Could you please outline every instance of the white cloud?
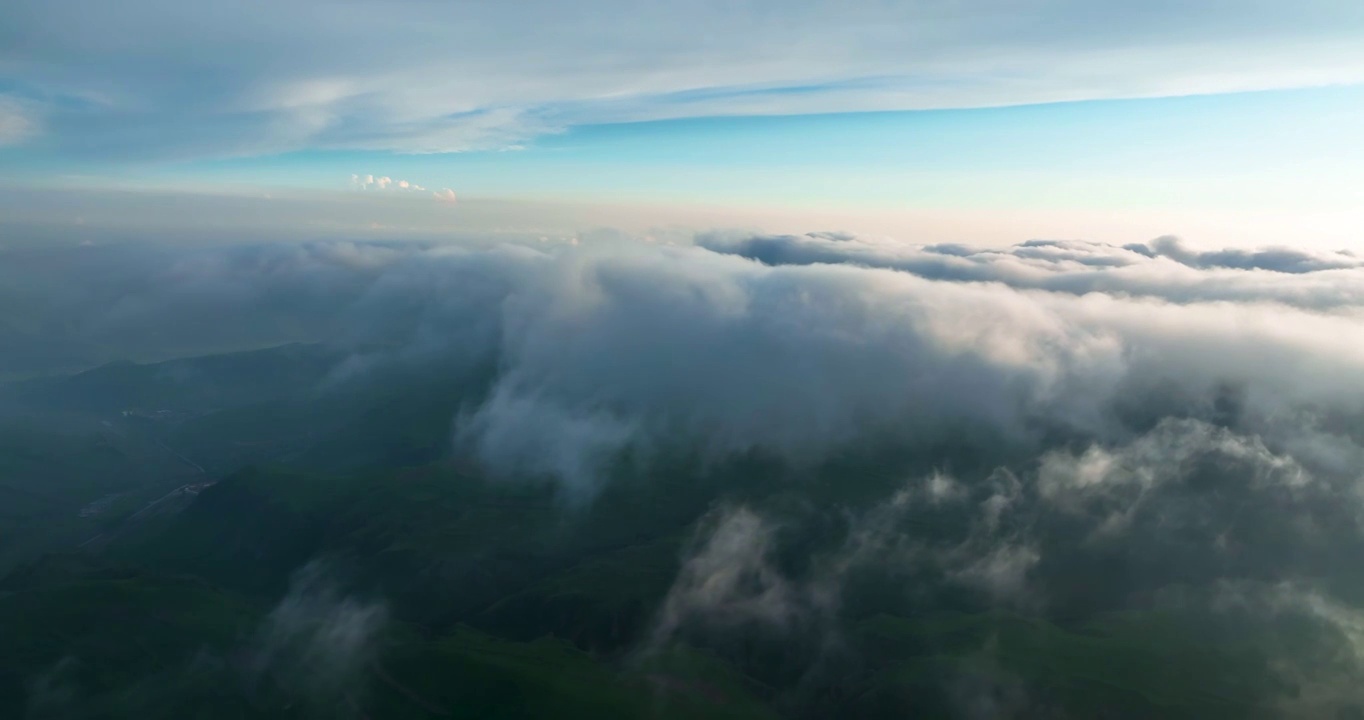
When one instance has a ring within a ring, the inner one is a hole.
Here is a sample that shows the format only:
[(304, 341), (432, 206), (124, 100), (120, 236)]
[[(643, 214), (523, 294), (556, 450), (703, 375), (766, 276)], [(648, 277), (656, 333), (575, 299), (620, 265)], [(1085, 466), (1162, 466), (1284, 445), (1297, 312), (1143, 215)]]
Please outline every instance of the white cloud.
[[(1022, 8), (1005, 0), (847, 4), (823, 0), (794, 4), (763, 0), (738, 7), (709, 0), (688, 6), (596, 0), (574, 12), (546, 0), (508, 6), (477, 3), (357, 2), (340, 12), (321, 0), (284, 0), (264, 15), (241, 7), (214, 13), (211, 23), (193, 4), (169, 9), (160, 0), (131, 0), (114, 6), (58, 0), (0, 15), (0, 24), (20, 36), (46, 38), (6, 55), (6, 77), (54, 97), (110, 96), (109, 112), (72, 111), (67, 132), (83, 133), (102, 147), (131, 134), (148, 143), (127, 152), (149, 152), (158, 141), (184, 152), (241, 151), (229, 136), (246, 137), (246, 148), (342, 147), (424, 152), (512, 146), (540, 133), (575, 124), (676, 117), (985, 106), (1096, 98), (1175, 95), (1364, 81), (1364, 15), (1353, 2), (1252, 0), (1238, 5), (1234, 23), (1224, 2), (1203, 0), (1167, 5), (1046, 0)], [(232, 118), (237, 133), (223, 133), (221, 124), (194, 122), (206, 118)], [(253, 37), (251, 53), (241, 52), (240, 37)], [(136, 54), (128, 51), (130, 37), (139, 37)]]
[(40, 133), (40, 125), (35, 107), (30, 103), (14, 98), (0, 95), (0, 147), (20, 144)]
[[(1236, 437), (1259, 438), (1228, 458), (1249, 458), (1253, 448), (1294, 459), (1313, 478), (1357, 472), (1364, 454), (1347, 421), (1364, 416), (1364, 270), (1341, 254), (1200, 254), (1192, 266), (1152, 252), (1090, 243), (1026, 244), (992, 251), (945, 247), (871, 245), (847, 236), (817, 238), (821, 261), (763, 264), (735, 253), (757, 254), (753, 245), (699, 237), (699, 247), (582, 237), (582, 242), (459, 246), (310, 244), (186, 252), (171, 271), (130, 280), (78, 326), (89, 342), (145, 336), (147, 327), (195, 329), (185, 314), (206, 313), (240, 318), (240, 325), (214, 327), (215, 334), (265, 332), (281, 343), (289, 321), (318, 334), (340, 328), (359, 343), (467, 359), (448, 363), (450, 373), (474, 364), (498, 369), (481, 405), (470, 407), (456, 427), (460, 442), (496, 471), (560, 477), (569, 489), (590, 493), (621, 448), (638, 448), (643, 456), (675, 442), (717, 459), (753, 450), (803, 468), (866, 444), (892, 442), (924, 447), (989, 437), (986, 447), (1032, 447), (1058, 435), (1098, 444), (1061, 486), (1083, 488), (1141, 487), (1123, 479), (1113, 451), (1170, 417), (1227, 426)], [(944, 484), (937, 494), (944, 502), (958, 491)]]
[(603, 473), (617, 453), (629, 445), (637, 433), (634, 427), (606, 413), (588, 415), (556, 407), (552, 401), (545, 402), (504, 385), (474, 412), (459, 419), (477, 455), (488, 460), (492, 466), (513, 476), (540, 475), (556, 475), (566, 483), (567, 496), (571, 501), (591, 497), (604, 483)]
[(420, 185), (402, 179), (396, 180), (387, 176), (381, 176), (377, 177), (371, 174), (367, 174), (362, 177), (357, 174), (351, 174), (351, 185), (360, 189), (394, 190), (403, 191), (422, 191), (426, 189)]
[[(759, 491), (723, 503), (699, 525), (645, 640), (653, 646), (745, 628), (819, 646), (859, 604), (859, 588), (874, 587), (876, 611), (894, 602), (960, 609), (976, 602), (1059, 613), (1161, 606), (1236, 581), (1260, 604), (1276, 584), (1303, 588), (1278, 600), (1335, 628), (1358, 658), (1364, 624), (1351, 604), (1364, 550), (1364, 299), (1349, 289), (1364, 285), (1364, 267), (1350, 253), (1195, 250), (1164, 239), (1125, 248), (1090, 242), (1030, 243), (995, 250), (909, 245), (823, 232), (799, 238), (703, 235), (695, 245), (663, 245), (584, 233), (581, 243), (330, 243), (200, 246), (101, 252), (62, 282), (43, 282), (33, 266), (0, 267), (51, 294), (108, 290), (81, 308), (79, 328), (97, 341), (152, 327), (158, 335), (198, 331), (205, 315), (224, 318), (214, 333), (286, 322), (359, 349), (339, 372), (344, 382), (369, 372), (438, 373), (442, 381), (469, 379), (478, 388), (454, 424), (454, 451), (503, 480), (556, 478), (572, 498), (587, 503), (616, 466), (699, 456), (721, 481), (735, 456), (776, 467), (772, 481), (791, 480), (766, 500)], [(302, 657), (334, 678), (355, 677), (350, 659), (372, 651), (383, 625), (383, 609), (304, 584), (272, 616), (267, 657)], [(857, 483), (838, 507), (820, 499), (824, 482)], [(1360, 687), (1356, 672), (1298, 700)], [(902, 474), (901, 457), (924, 468)]]
[(364, 601), (342, 594), (326, 575), (323, 565), (313, 562), (293, 573), (288, 594), (272, 609), (249, 651), (249, 669), (256, 678), (271, 676), (288, 678), (289, 690), (303, 693), (303, 699), (329, 705), (344, 693), (356, 693), (365, 683), (364, 667), (378, 654), (381, 637), (388, 621), (387, 605), (380, 601)]
[(1196, 250), (1173, 238), (1159, 238), (1148, 243), (1119, 246), (1087, 241), (1033, 241), (1001, 248), (975, 248), (958, 245), (927, 245), (846, 234), (765, 235), (714, 232), (699, 236), (696, 243), (714, 251), (743, 256), (771, 265), (841, 265), (893, 269), (929, 279), (972, 282), (998, 282), (1022, 290), (1043, 290), (1082, 295), (1088, 293), (1149, 296), (1173, 302), (1272, 302), (1320, 309), (1364, 306), (1364, 288), (1358, 281), (1364, 258), (1348, 252), (1313, 251), (1284, 247), (1249, 250), (1240, 249)]
[(978, 587), (998, 599), (1009, 599), (1017, 597), (1025, 591), (1027, 574), (1037, 564), (1041, 557), (1035, 549), (1030, 547), (1001, 544), (956, 573), (956, 579), (967, 584)]
[(659, 611), (651, 642), (654, 647), (662, 646), (685, 624), (697, 622), (710, 625), (729, 626), (755, 623), (784, 628), (807, 612), (807, 589), (791, 582), (774, 567), (770, 555), (775, 549), (773, 535), (776, 529), (769, 520), (745, 507), (723, 508), (706, 521)]
[(433, 193), (434, 197), (439, 201), (452, 204), (456, 202), (456, 195), (452, 189), (444, 188), (441, 190)]
[[(623, 246), (606, 251), (586, 244), (580, 249), (524, 257), (535, 278), (500, 311), (506, 325), (499, 353), (505, 385), (588, 419), (608, 408), (615, 418), (639, 428), (645, 438), (693, 438), (717, 454), (759, 447), (796, 461), (819, 459), (839, 446), (888, 432), (926, 442), (956, 433), (958, 427), (988, 427), (1022, 441), (1040, 421), (1090, 433), (1121, 433), (1120, 404), (1133, 393), (1177, 403), (1206, 402), (1226, 383), (1245, 385), (1245, 414), (1268, 432), (1289, 406), (1343, 406), (1364, 401), (1364, 352), (1353, 339), (1363, 330), (1359, 314), (1325, 314), (1252, 299), (1240, 304), (1014, 289), (998, 283), (935, 281), (903, 272), (843, 265), (767, 266), (695, 248)], [(1200, 271), (1199, 291), (1220, 281), (1222, 271)], [(1315, 283), (1309, 275), (1285, 275), (1286, 282)], [(619, 368), (606, 358), (631, 358)]]
[[(159, 312), (188, 312), (207, 303), (240, 302), (243, 328), (255, 327), (250, 310), (283, 292), (299, 301), (264, 316), (307, 313), (309, 327), (346, 328), (349, 334), (405, 332), (409, 347), (476, 358), (499, 371), (484, 406), (472, 407), (459, 429), (461, 441), (508, 474), (547, 473), (590, 491), (597, 463), (609, 462), (615, 447), (691, 443), (713, 458), (755, 450), (806, 466), (863, 443), (887, 440), (925, 445), (983, 434), (997, 443), (1031, 444), (1053, 432), (1120, 444), (1166, 415), (1211, 421), (1225, 415), (1277, 456), (1290, 452), (1313, 476), (1358, 467), (1357, 439), (1332, 424), (1364, 414), (1364, 296), (1364, 267), (1300, 271), (1196, 267), (1098, 244), (1022, 245), (989, 254), (946, 248), (915, 251), (951, 268), (962, 262), (972, 273), (935, 275), (837, 262), (769, 265), (706, 248), (584, 238), (580, 245), (534, 243), (497, 247), (356, 246), (342, 259), (335, 244), (209, 253), (170, 276), (138, 283), (80, 325), (93, 338), (123, 337), (143, 326), (186, 326), (150, 320)], [(1102, 485), (1111, 471), (1096, 459), (1078, 476)], [(546, 448), (531, 467), (519, 464), (517, 446)], [(260, 278), (252, 253), (268, 255), (279, 272)]]

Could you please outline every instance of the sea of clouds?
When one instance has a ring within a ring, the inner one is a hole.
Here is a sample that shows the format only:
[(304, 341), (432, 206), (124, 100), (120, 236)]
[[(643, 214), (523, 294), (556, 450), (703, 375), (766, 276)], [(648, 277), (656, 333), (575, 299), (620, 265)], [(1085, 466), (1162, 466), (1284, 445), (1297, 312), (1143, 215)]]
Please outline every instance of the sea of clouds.
[[(574, 504), (590, 504), (624, 455), (644, 464), (682, 447), (713, 464), (756, 454), (808, 475), (841, 458), (886, 450), (917, 459), (897, 490), (866, 506), (842, 509), (842, 541), (795, 578), (771, 562), (786, 518), (742, 503), (721, 504), (697, 533), (655, 627), (656, 644), (699, 621), (793, 627), (838, 616), (848, 579), (869, 562), (1015, 608), (1081, 611), (1187, 601), (1305, 614), (1338, 631), (1337, 655), (1363, 660), (1364, 524), (1364, 259), (1349, 252), (1311, 252), (1287, 248), (1198, 250), (1170, 237), (1125, 247), (1085, 241), (1034, 241), (1002, 248), (910, 244), (838, 233), (785, 236), (716, 231), (673, 243), (607, 237), (472, 245), (319, 243), (195, 247), (69, 248), (24, 256), (31, 272), (78, 279), (40, 298), (73, 342), (151, 339), (179, 346), (320, 339), (350, 350), (325, 383), (330, 388), (387, 371), (483, 376), (485, 390), (452, 419), (451, 444), (497, 478), (554, 478)], [(931, 532), (916, 531), (928, 516), (957, 518)]]

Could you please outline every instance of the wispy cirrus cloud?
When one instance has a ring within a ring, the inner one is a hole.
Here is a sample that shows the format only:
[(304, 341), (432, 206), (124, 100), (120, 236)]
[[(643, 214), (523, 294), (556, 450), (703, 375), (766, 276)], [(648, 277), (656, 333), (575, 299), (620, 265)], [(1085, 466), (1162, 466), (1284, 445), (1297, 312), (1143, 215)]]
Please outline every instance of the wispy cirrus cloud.
[(54, 146), (75, 155), (134, 157), (250, 154), (304, 148), (358, 148), (412, 152), (440, 152), (511, 146), (571, 125), (678, 117), (988, 106), (1096, 98), (1178, 95), (1364, 81), (1364, 13), (1357, 4), (1326, 0), (1249, 0), (1233, 9), (1216, 0), (1167, 5), (1046, 0), (1023, 10), (1003, 0), (843, 4), (827, 1), (692, 4), (687, 7), (600, 0), (573, 9), (540, 0), (511, 7), (483, 3), (357, 2), (340, 8), (317, 0), (285, 0), (266, 10), (133, 0), (116, 6), (82, 0), (22, 1), (0, 10), (0, 80), (36, 98), (103, 98), (101, 103), (61, 103), (51, 119)]
[(33, 104), (16, 98), (0, 95), (0, 147), (19, 144), (37, 135), (40, 130), (40, 123), (37, 117), (38, 113)]

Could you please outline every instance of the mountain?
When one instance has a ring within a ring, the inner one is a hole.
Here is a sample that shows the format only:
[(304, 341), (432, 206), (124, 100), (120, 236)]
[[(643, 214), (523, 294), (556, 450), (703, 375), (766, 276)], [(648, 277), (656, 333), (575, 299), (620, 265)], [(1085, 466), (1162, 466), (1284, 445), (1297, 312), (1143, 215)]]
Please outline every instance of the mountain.
[[(10, 388), (34, 419), (1, 453), (4, 487), (27, 504), (12, 517), (49, 515), (71, 529), (53, 533), (10, 520), (9, 541), (21, 546), (0, 591), (0, 718), (873, 718), (890, 717), (1269, 718), (1309, 711), (1340, 718), (1358, 710), (1342, 638), (1305, 616), (1236, 607), (1222, 582), (1217, 605), (1202, 601), (1214, 590), (1172, 575), (1149, 600), (1130, 593), (1119, 603), (1077, 590), (1066, 604), (1058, 592), (1095, 576), (1089, 566), (996, 551), (958, 567), (949, 561), (972, 550), (975, 506), (950, 506), (951, 486), (909, 495), (903, 479), (924, 469), (903, 452), (870, 452), (800, 469), (755, 452), (718, 459), (680, 447), (618, 461), (588, 499), (532, 472), (512, 478), (483, 468), (451, 441), (454, 418), (487, 388), (416, 374), (338, 389), (325, 383), (339, 357), (323, 348), (293, 347), (154, 365), (119, 365)], [(993, 594), (1020, 561), (1053, 578), (1054, 598), (1005, 601)], [(125, 417), (127, 407), (174, 409), (164, 417)], [(122, 494), (88, 515), (77, 511), (115, 491)], [(1002, 495), (987, 487), (980, 508)]]

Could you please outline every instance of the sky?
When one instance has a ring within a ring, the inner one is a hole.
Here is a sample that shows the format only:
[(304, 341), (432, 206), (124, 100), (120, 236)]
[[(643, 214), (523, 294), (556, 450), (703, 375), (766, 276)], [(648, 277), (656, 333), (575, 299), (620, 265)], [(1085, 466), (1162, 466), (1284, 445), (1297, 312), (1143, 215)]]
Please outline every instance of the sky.
[(164, 1), (17, 0), (0, 11), (0, 212), (26, 227), (86, 226), (213, 233), (329, 234), (570, 233), (597, 226), (647, 233), (664, 228), (750, 227), (777, 232), (842, 230), (937, 242), (1005, 245), (1036, 238), (1139, 242), (1170, 234), (1211, 246), (1297, 244), (1337, 248), (1359, 246), (1364, 204), (1364, 5), (1346, 0), (1137, 2), (1046, 0), (1022, 9), (1007, 0), (915, 0), (907, 2), (614, 2), (369, 2), (180, 3)]

